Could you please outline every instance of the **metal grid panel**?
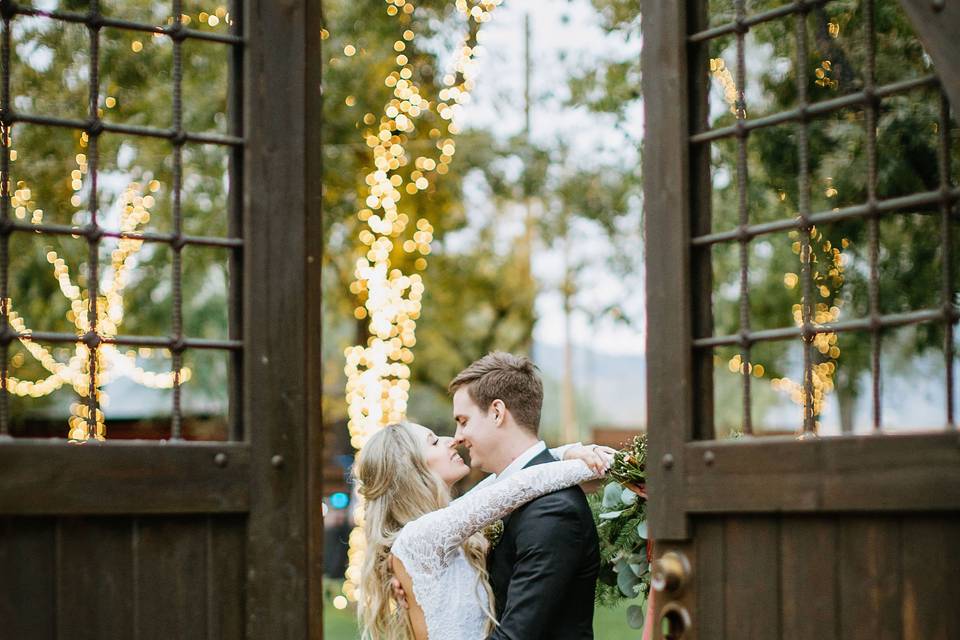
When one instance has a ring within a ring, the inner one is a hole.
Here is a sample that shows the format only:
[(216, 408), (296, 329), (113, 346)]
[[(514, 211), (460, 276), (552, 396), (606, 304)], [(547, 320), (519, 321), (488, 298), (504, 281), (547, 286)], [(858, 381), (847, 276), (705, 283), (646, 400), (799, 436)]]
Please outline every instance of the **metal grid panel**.
[[(230, 3), (233, 22), (229, 35), (186, 28), (181, 18), (183, 0), (171, 0), (172, 17), (168, 25), (158, 26), (103, 16), (99, 0), (90, 0), (87, 13), (42, 10), (3, 0), (2, 7), (2, 59), (0, 103), (0, 133), (4, 149), (0, 156), (0, 339), (0, 437), (10, 437), (8, 353), (11, 343), (16, 340), (65, 344), (82, 342), (89, 348), (89, 389), (84, 400), (88, 408), (87, 437), (94, 438), (98, 411), (97, 354), (101, 344), (167, 348), (172, 353), (173, 369), (171, 439), (182, 440), (181, 375), (184, 354), (189, 348), (229, 351), (230, 355), (228, 439), (243, 439), (240, 418), (241, 295), (238, 279), (241, 269), (242, 229), (242, 205), (241, 184), (244, 143), (241, 120), (242, 90), (242, 28), (239, 0)], [(9, 247), (12, 234), (25, 233), (81, 237), (88, 243), (88, 319), (90, 330), (80, 336), (68, 333), (32, 331), (24, 334), (11, 328), (9, 313)], [(83, 227), (47, 223), (31, 224), (11, 219), (10, 140), (13, 125), (19, 123), (50, 126), (85, 132), (88, 137), (89, 223)], [(20, 15), (85, 25), (89, 34), (90, 62), (88, 97), (89, 118), (80, 120), (15, 111), (10, 93), (12, 24)], [(171, 233), (110, 231), (98, 222), (98, 140), (104, 132), (169, 140), (172, 144), (172, 199), (173, 229)], [(97, 331), (100, 262), (99, 249), (104, 238), (130, 239), (169, 245), (172, 251), (172, 330), (169, 336), (103, 335)], [(99, 111), (100, 44), (104, 27), (160, 35), (173, 41), (173, 125), (168, 129), (104, 122)], [(181, 204), (183, 181), (183, 146), (190, 142), (230, 148), (229, 176), (232, 186), (229, 203), (228, 237), (209, 237), (184, 234)], [(231, 276), (228, 305), (229, 339), (214, 340), (186, 337), (183, 331), (182, 250), (189, 246), (228, 248)], [(230, 48), (230, 70), (228, 103), (229, 135), (187, 131), (183, 122), (183, 42), (190, 40), (214, 42)]]
[[(809, 99), (805, 74), (808, 54), (807, 13), (829, 3), (825, 0), (801, 0), (748, 16), (744, 0), (734, 0), (734, 21), (687, 35), (692, 50), (704, 56), (711, 41), (731, 34), (735, 36), (737, 97), (733, 107), (737, 119), (733, 125), (695, 130), (689, 139), (693, 147), (731, 138), (737, 145), (736, 175), (738, 224), (735, 229), (705, 233), (694, 232), (690, 242), (695, 251), (735, 243), (739, 246), (739, 333), (732, 335), (709, 335), (693, 340), (693, 346), (703, 359), (714, 347), (739, 346), (741, 363), (751, 363), (751, 349), (756, 343), (802, 338), (803, 435), (815, 434), (812, 363), (813, 339), (819, 334), (865, 331), (871, 334), (872, 424), (874, 431), (881, 430), (880, 365), (882, 329), (924, 323), (942, 323), (945, 328), (946, 394), (946, 429), (957, 429), (954, 413), (953, 334), (959, 315), (953, 299), (951, 223), (956, 219), (954, 208), (960, 199), (960, 186), (951, 183), (950, 150), (950, 108), (946, 95), (940, 89), (937, 139), (938, 189), (883, 199), (878, 196), (877, 130), (880, 99), (927, 87), (941, 88), (934, 74), (877, 86), (875, 8), (873, 0), (864, 1), (865, 71), (862, 90), (814, 103)], [(896, 313), (881, 313), (879, 264), (881, 216), (934, 205), (939, 208), (942, 235), (942, 291), (940, 307)], [(868, 312), (865, 318), (822, 323), (814, 321), (810, 231), (819, 224), (858, 219), (866, 219), (868, 250)], [(810, 123), (813, 118), (861, 104), (865, 114), (866, 150), (866, 199), (862, 204), (820, 211), (810, 211)], [(798, 326), (751, 330), (749, 270), (749, 244), (754, 238), (784, 231), (798, 231), (800, 242), (801, 321)], [(797, 148), (797, 216), (752, 224), (748, 214), (748, 183), (747, 142), (751, 133), (785, 123), (794, 123)], [(793, 16), (794, 24), (797, 106), (748, 120), (744, 90), (746, 78), (745, 38), (751, 29), (765, 23)], [(753, 434), (750, 366), (741, 366), (743, 433)]]

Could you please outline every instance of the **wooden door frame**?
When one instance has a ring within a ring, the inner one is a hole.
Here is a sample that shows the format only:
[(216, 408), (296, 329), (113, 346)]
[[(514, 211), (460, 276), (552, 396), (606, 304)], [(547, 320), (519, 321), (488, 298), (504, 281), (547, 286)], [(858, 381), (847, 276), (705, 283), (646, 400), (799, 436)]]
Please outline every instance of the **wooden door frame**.
[[(690, 59), (689, 33), (706, 28), (706, 3), (701, 0), (685, 0), (678, 2), (644, 2), (642, 75), (646, 122), (643, 160), (647, 281), (649, 477), (651, 534), (655, 539), (681, 541), (690, 538), (689, 516), (696, 513), (960, 510), (960, 439), (956, 431), (898, 436), (848, 436), (799, 442), (793, 437), (713, 441), (712, 362), (694, 354), (693, 336), (712, 334), (709, 300), (712, 282), (708, 252), (690, 250), (693, 235), (709, 232), (710, 178), (708, 153), (691, 151), (692, 122), (705, 121), (706, 59)], [(950, 71), (940, 76), (948, 95), (960, 94), (960, 79), (955, 61), (960, 59), (960, 41), (951, 36), (950, 24), (960, 29), (960, 7), (935, 8), (936, 3), (900, 0), (928, 49)], [(783, 7), (792, 11), (814, 3), (802, 1)]]

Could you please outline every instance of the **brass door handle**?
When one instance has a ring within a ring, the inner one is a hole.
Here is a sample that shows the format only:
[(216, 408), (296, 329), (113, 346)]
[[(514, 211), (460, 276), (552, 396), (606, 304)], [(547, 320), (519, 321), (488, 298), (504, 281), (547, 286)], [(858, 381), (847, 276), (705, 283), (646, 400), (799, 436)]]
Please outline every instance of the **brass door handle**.
[(656, 591), (675, 595), (681, 592), (689, 579), (690, 571), (690, 563), (682, 553), (670, 551), (654, 562), (651, 573), (651, 585)]

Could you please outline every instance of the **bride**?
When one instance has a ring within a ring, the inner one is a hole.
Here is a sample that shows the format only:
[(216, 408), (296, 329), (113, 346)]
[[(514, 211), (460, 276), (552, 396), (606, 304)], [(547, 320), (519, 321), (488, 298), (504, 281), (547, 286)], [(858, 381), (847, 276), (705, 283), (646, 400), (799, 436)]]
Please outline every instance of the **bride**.
[[(422, 425), (398, 422), (379, 431), (365, 444), (357, 464), (357, 476), (365, 503), (363, 527), (367, 542), (362, 572), (359, 614), (364, 640), (483, 640), (495, 626), (492, 590), (489, 586), (485, 558), (489, 543), (481, 531), (532, 499), (603, 475), (610, 463), (592, 449), (576, 445), (567, 448), (562, 462), (530, 466), (498, 482), (478, 488), (451, 502), (450, 488), (471, 471), (454, 448), (452, 438), (439, 437)], [(391, 600), (393, 575), (398, 577), (408, 598), (409, 609), (400, 608)]]

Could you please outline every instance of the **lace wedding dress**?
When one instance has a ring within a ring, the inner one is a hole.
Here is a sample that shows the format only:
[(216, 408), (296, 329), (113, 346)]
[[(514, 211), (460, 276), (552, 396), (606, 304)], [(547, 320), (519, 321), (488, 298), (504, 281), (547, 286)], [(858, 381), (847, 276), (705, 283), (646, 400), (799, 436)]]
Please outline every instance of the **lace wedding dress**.
[(392, 548), (392, 553), (401, 561), (412, 580), (415, 597), (423, 611), (430, 640), (480, 640), (484, 638), (486, 595), (475, 571), (468, 563), (461, 546), (468, 537), (533, 499), (596, 477), (580, 459), (537, 465), (523, 469), (496, 483), (469, 492), (443, 509), (427, 514), (403, 527)]

